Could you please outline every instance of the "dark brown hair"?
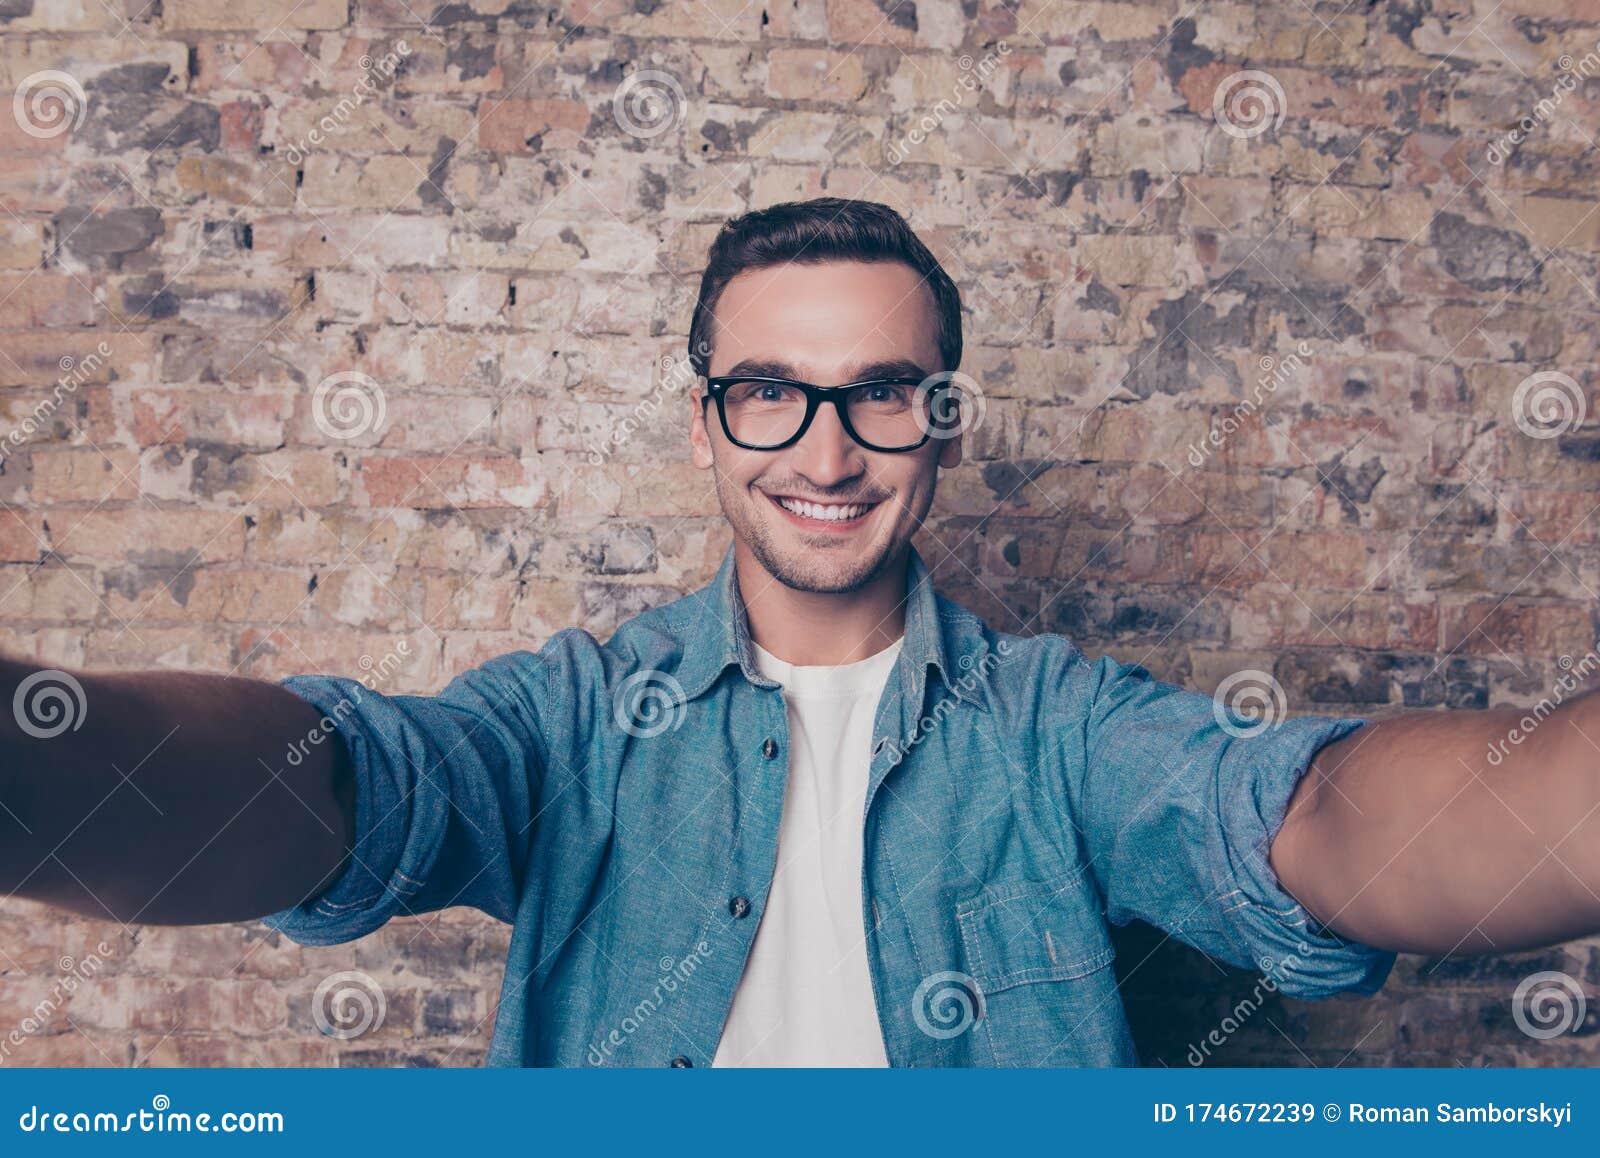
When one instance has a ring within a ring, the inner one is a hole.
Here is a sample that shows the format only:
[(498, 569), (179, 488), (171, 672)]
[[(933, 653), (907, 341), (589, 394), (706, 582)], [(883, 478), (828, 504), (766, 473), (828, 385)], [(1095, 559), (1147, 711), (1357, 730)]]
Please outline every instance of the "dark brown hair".
[(726, 222), (711, 245), (689, 333), (689, 356), (696, 374), (708, 375), (712, 349), (715, 306), (726, 286), (738, 273), (792, 262), (814, 264), (829, 261), (901, 261), (920, 275), (931, 291), (938, 316), (937, 343), (945, 372), (958, 369), (962, 352), (960, 295), (954, 283), (901, 215), (883, 203), (828, 197), (799, 202), (786, 202), (750, 212)]

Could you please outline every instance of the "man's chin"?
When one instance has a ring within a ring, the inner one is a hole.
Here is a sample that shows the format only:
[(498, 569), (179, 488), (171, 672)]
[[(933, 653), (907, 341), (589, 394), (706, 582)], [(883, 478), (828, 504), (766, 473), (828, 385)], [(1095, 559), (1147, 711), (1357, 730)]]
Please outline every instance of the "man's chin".
[(846, 594), (866, 586), (880, 571), (886, 553), (879, 544), (852, 546), (836, 543), (814, 547), (803, 543), (778, 541), (780, 533), (753, 541), (752, 547), (758, 559), (775, 580), (793, 590), (819, 594)]

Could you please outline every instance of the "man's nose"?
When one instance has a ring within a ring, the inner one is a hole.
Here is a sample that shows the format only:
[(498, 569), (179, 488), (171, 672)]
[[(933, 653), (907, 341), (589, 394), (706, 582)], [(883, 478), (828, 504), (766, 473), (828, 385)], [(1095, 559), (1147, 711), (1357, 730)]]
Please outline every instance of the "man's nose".
[(791, 463), (794, 469), (819, 487), (833, 486), (860, 473), (862, 468), (858, 446), (846, 431), (834, 406), (825, 403), (818, 410), (805, 434), (791, 450)]

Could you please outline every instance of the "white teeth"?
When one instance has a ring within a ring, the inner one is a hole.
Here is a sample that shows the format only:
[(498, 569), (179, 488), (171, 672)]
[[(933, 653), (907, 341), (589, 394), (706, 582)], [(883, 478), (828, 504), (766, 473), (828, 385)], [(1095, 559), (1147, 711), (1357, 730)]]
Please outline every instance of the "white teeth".
[(859, 504), (842, 506), (817, 504), (779, 496), (776, 500), (785, 509), (803, 516), (824, 521), (842, 521), (859, 517), (869, 509), (868, 504)]

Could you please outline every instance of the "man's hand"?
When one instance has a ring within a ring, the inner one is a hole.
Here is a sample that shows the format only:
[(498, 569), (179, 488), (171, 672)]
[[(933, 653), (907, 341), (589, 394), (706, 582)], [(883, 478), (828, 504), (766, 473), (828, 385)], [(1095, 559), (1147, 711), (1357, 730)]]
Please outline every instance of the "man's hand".
[(40, 727), (61, 721), (58, 715), (31, 716), (49, 680), (70, 688), (58, 673), (38, 678), (18, 696), (19, 686), (40, 668), (0, 658), (0, 894), (23, 895), (89, 915), (133, 922), (184, 924), (249, 919), (294, 905), (332, 881), (352, 840), (354, 807), (340, 744), (305, 742), (321, 726), (317, 710), (281, 687), (253, 680), (187, 673), (70, 673), (83, 692), (80, 725)]
[(1281, 884), (1321, 922), (1346, 938), (1386, 949), (1437, 954), (1512, 951), (1600, 931), (1600, 699), (1588, 694), (1567, 701), (1525, 731), (1533, 712), (1517, 709), (1406, 714), (1371, 724), (1320, 750), (1291, 800), (1289, 813), (1271, 848), (1271, 862)]

